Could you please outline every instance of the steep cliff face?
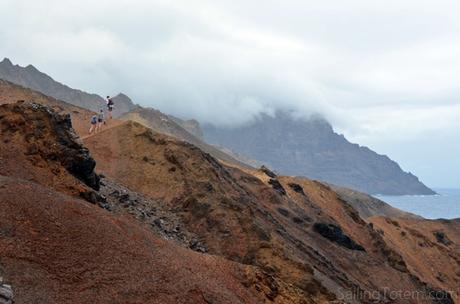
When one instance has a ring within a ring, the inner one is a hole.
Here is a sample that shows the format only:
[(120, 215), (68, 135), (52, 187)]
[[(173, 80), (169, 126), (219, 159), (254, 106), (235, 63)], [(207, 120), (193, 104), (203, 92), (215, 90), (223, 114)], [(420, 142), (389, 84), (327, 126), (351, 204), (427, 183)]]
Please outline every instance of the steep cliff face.
[[(97, 113), (101, 109), (105, 109), (106, 102), (102, 97), (96, 94), (90, 94), (79, 90), (73, 89), (56, 81), (46, 74), (41, 72), (33, 66), (22, 67), (18, 65), (13, 65), (9, 59), (5, 58), (0, 64), (0, 78), (18, 85), (38, 91), (44, 94), (80, 107), (88, 109)], [(125, 112), (127, 112), (135, 107), (131, 100), (124, 94), (120, 94), (116, 96), (117, 103), (114, 112), (117, 116), (121, 115)]]
[(286, 113), (277, 113), (276, 117), (265, 115), (252, 124), (234, 129), (225, 129), (208, 126), (204, 127), (205, 141), (227, 147), (237, 152), (263, 162), (284, 174), (305, 176), (338, 185), (353, 188), (367, 193), (400, 195), (407, 194), (434, 194), (434, 192), (419, 181), (417, 177), (402, 170), (398, 164), (387, 157), (376, 153), (365, 147), (350, 143), (342, 136), (334, 132), (331, 125), (323, 119), (315, 118), (308, 120), (296, 120)]

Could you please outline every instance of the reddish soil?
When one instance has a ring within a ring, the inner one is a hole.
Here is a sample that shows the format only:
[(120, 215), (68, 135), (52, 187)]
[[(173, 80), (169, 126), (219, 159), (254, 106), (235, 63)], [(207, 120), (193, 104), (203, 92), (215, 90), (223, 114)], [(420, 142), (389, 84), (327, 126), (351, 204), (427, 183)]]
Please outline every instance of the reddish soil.
[(96, 206), (61, 194), (39, 185), (22, 180), (0, 177), (0, 259), (3, 275), (14, 288), (16, 303), (204, 303), (262, 303), (264, 296), (249, 287), (253, 273), (252, 269), (215, 257), (196, 253), (179, 247), (157, 237), (130, 217), (113, 215)]
[[(123, 212), (111, 213), (97, 206), (67, 195), (78, 196), (87, 191), (95, 191), (85, 184), (87, 178), (94, 177), (90, 156), (78, 141), (64, 116), (58, 115), (37, 104), (20, 103), (0, 105), (0, 211), (0, 276), (13, 286), (16, 303), (261, 303), (265, 301), (273, 283), (270, 277), (253, 267), (237, 264), (221, 258), (197, 253), (161, 239), (141, 223)], [(89, 168), (81, 168), (81, 164), (88, 164)], [(285, 299), (283, 303), (291, 303), (290, 298)], [(290, 289), (281, 284), (279, 288)]]
[(375, 217), (370, 219), (375, 227), (383, 232), (383, 237), (394, 250), (400, 253), (406, 262), (410, 271), (419, 277), (425, 282), (444, 290), (450, 291), (455, 301), (460, 302), (460, 219), (448, 221), (443, 220), (392, 219), (380, 217)]
[[(253, 219), (257, 203), (244, 187), (240, 186), (228, 170), (211, 157), (192, 145), (154, 132), (137, 123), (127, 122), (85, 139), (85, 143), (90, 149), (98, 164), (97, 171), (125, 185), (131, 189), (167, 203), (173, 211), (181, 216), (189, 230), (201, 236), (210, 252), (241, 263), (261, 266), (265, 269), (270, 266), (254, 262), (257, 253), (269, 248), (273, 255), (270, 264), (279, 263), (280, 271), (297, 273), (295, 280), (310, 281), (309, 287), (314, 294), (308, 295), (318, 301), (325, 301), (330, 298), (329, 293), (322, 289), (312, 278), (312, 269), (293, 261), (283, 259), (283, 249), (271, 241), (270, 233), (266, 231), (266, 223)], [(282, 284), (291, 284), (292, 280), (280, 282), (280, 287), (273, 291), (273, 298), (277, 298), (277, 302), (283, 303), (285, 299), (294, 298), (286, 303), (304, 303), (305, 291), (300, 288), (295, 288), (291, 291), (281, 289)]]

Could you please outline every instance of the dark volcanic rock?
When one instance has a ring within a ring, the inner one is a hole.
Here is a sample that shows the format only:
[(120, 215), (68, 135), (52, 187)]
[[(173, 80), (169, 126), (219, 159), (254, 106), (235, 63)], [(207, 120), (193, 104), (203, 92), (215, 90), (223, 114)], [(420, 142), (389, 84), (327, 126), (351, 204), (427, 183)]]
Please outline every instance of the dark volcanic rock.
[(289, 215), (289, 211), (283, 208), (278, 208), (277, 211), (282, 215), (286, 217), (290, 216)]
[(178, 245), (200, 252), (207, 252), (208, 250), (203, 241), (195, 234), (190, 232), (180, 217), (161, 201), (156, 201), (136, 192), (134, 192), (123, 186), (109, 179), (103, 179), (99, 193), (98, 191), (99, 196), (103, 198), (97, 202), (100, 207), (114, 213), (122, 213), (126, 212), (136, 219), (144, 223), (160, 236), (165, 239), (174, 241)]
[(264, 173), (271, 178), (276, 178), (277, 176), (276, 174), (265, 166), (264, 165), (260, 167), (260, 170)]
[(57, 134), (60, 147), (57, 147), (57, 155), (56, 155), (64, 167), (71, 173), (87, 185), (96, 190), (99, 190), (99, 176), (94, 171), (96, 164), (95, 160), (91, 156), (87, 148), (84, 147), (79, 141), (77, 136), (72, 128), (72, 125), (70, 115), (61, 115), (56, 113), (48, 107), (36, 104), (31, 105), (38, 111), (46, 112), (50, 116), (53, 129)]
[(94, 171), (96, 164), (95, 160), (91, 156), (87, 148), (77, 142), (76, 138), (77, 138), (72, 128), (70, 117), (69, 115), (60, 115), (53, 112), (52, 117), (55, 122), (56, 131), (61, 135), (60, 142), (62, 145), (61, 162), (66, 169), (71, 173), (93, 189), (98, 190), (99, 188), (99, 176), (96, 175)]
[(438, 242), (444, 244), (444, 245), (449, 246), (453, 244), (453, 242), (448, 238), (444, 232), (440, 231), (435, 231), (433, 234)]
[(299, 184), (293, 183), (289, 183), (288, 185), (292, 190), (305, 196), (304, 190), (303, 189)]
[(352, 250), (365, 251), (365, 249), (354, 241), (348, 236), (344, 234), (341, 228), (337, 226), (332, 224), (320, 223), (315, 223), (313, 226), (314, 231), (318, 233), (329, 240), (338, 244), (344, 247)]
[(282, 195), (286, 195), (286, 191), (279, 181), (276, 179), (270, 179), (268, 183), (280, 194)]
[(452, 295), (448, 292), (444, 290), (437, 289), (427, 285), (426, 287), (426, 291), (430, 299), (432, 299), (433, 303), (440, 304), (455, 304), (454, 300), (452, 299)]

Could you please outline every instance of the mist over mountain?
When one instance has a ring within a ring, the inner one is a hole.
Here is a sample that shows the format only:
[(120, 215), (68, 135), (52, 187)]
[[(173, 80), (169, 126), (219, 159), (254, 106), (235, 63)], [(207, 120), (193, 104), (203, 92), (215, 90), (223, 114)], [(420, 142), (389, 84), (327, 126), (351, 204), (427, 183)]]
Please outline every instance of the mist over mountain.
[(374, 194), (404, 195), (413, 194), (434, 194), (434, 192), (419, 181), (417, 177), (410, 173), (404, 172), (397, 163), (384, 155), (380, 155), (366, 147), (351, 143), (342, 135), (335, 133), (330, 123), (319, 117), (313, 117), (309, 120), (293, 118), (288, 112), (278, 112), (273, 116), (263, 114), (254, 123), (235, 128), (224, 128), (205, 125), (204, 130), (205, 138), (208, 142), (227, 147), (234, 151), (263, 162), (280, 172), (289, 175), (305, 176), (312, 178)]

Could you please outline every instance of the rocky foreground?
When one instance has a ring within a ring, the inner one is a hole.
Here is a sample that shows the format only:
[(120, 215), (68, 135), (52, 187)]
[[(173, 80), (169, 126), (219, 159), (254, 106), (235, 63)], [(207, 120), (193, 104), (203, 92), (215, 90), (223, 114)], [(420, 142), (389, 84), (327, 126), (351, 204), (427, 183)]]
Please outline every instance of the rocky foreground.
[(84, 124), (79, 119), (92, 113), (9, 84), (0, 85), (0, 142), (0, 278), (0, 303), (14, 300), (18, 303), (324, 303), (458, 303), (458, 288), (460, 284), (460, 221), (429, 221), (391, 209), (379, 202), (303, 178), (280, 176), (265, 168), (258, 170), (227, 165), (192, 145), (153, 131), (135, 122), (127, 121), (110, 124), (103, 132), (80, 140), (85, 129), (74, 131), (71, 124)]

